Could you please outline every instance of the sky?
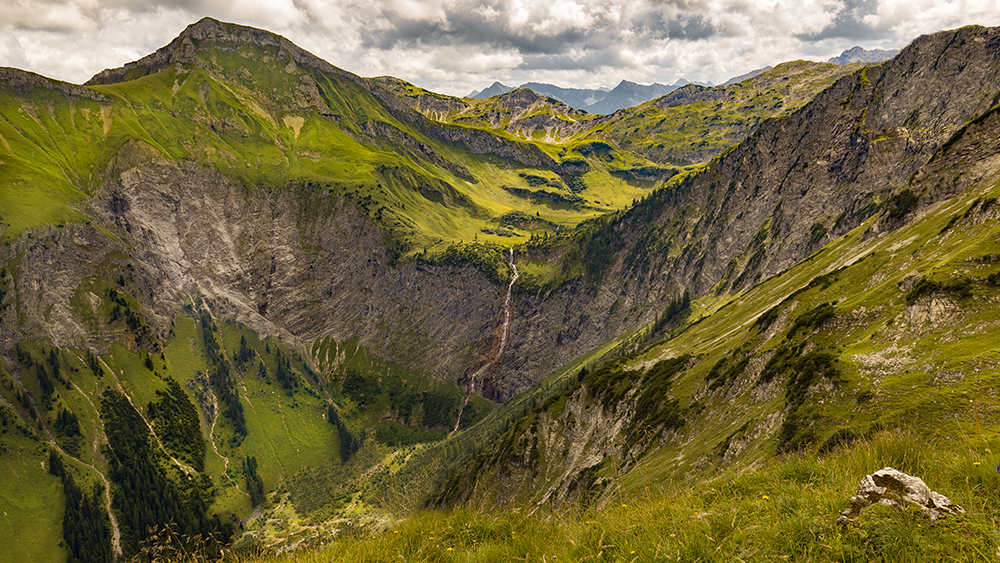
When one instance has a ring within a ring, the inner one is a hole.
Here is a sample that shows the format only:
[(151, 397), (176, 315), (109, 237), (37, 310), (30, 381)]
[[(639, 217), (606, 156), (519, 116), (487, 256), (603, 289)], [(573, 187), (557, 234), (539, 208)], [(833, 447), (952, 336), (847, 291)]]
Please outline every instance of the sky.
[(0, 64), (79, 84), (103, 69), (121, 66), (165, 46), (187, 26), (206, 16), (275, 32), (340, 68), (365, 76), (392, 75), (433, 91), (462, 96), (498, 81), (513, 87), (531, 81), (581, 88), (613, 87), (621, 81), (673, 83), (679, 79), (717, 83), (761, 67), (797, 59), (824, 61), (853, 46), (887, 49), (901, 48), (920, 35), (971, 24), (1000, 25), (1000, 0), (340, 0), (0, 0)]

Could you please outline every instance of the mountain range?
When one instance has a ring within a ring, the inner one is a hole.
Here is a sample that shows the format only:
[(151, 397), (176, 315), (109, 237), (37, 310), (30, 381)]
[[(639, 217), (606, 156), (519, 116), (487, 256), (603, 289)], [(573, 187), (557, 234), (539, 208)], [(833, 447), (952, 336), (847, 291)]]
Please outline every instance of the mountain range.
[[(254, 560), (277, 556), (345, 560), (582, 560), (973, 559), (995, 551), (995, 463), (1000, 285), (1000, 116), (1000, 29), (974, 26), (924, 35), (881, 64), (789, 61), (716, 87), (686, 84), (656, 98), (600, 116), (524, 87), (481, 99), (450, 97), (389, 77), (364, 78), (333, 66), (274, 33), (205, 18), (154, 53), (76, 86), (17, 69), (0, 69), (0, 498), (2, 561), (219, 558), (224, 550)], [(898, 511), (878, 503), (848, 525), (835, 523), (863, 476), (888, 465), (918, 476), (966, 510), (931, 522), (915, 505)]]
[[(657, 83), (647, 86), (623, 80), (613, 89), (587, 89), (565, 88), (543, 83), (529, 82), (515, 88), (496, 82), (481, 91), (473, 91), (466, 97), (476, 99), (484, 99), (505, 94), (517, 89), (529, 89), (543, 96), (551, 97), (575, 109), (601, 115), (610, 114), (622, 109), (633, 107), (666, 95), (684, 86), (692, 83), (684, 79), (680, 79), (670, 86)], [(877, 63), (893, 58), (899, 50), (866, 49), (856, 46), (843, 52), (840, 56), (829, 59), (829, 63), (843, 65), (860, 62), (869, 63)], [(773, 68), (768, 66), (729, 79), (719, 86), (731, 86)], [(711, 83), (693, 83), (702, 86), (711, 86)]]
[(899, 53), (899, 49), (887, 50), (877, 49), (867, 50), (859, 46), (845, 50), (840, 56), (829, 59), (828, 62), (836, 64), (847, 64), (859, 62), (872, 63), (878, 63), (893, 58)]
[(669, 86), (657, 83), (649, 85), (643, 85), (623, 80), (613, 89), (590, 89), (562, 88), (549, 84), (529, 82), (513, 89), (496, 81), (489, 87), (481, 91), (474, 91), (466, 97), (476, 99), (484, 99), (505, 94), (517, 89), (529, 89), (540, 95), (551, 97), (575, 109), (598, 115), (610, 114), (621, 109), (633, 107), (668, 94), (690, 83), (686, 80), (681, 79)]

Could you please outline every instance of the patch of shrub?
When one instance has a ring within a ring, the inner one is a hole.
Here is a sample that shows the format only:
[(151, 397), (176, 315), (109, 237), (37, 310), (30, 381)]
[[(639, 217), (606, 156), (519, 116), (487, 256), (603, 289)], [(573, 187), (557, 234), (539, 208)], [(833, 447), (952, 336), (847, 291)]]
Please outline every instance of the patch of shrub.
[(656, 319), (653, 324), (652, 330), (652, 334), (656, 334), (669, 325), (678, 324), (686, 318), (690, 312), (691, 304), (691, 299), (689, 291), (686, 288), (681, 295), (673, 297), (664, 310)]
[(899, 219), (904, 217), (914, 210), (917, 206), (918, 202), (918, 197), (909, 188), (893, 196), (887, 201), (885, 205), (888, 210), (888, 219)]
[(781, 305), (780, 304), (771, 308), (762, 314), (755, 320), (754, 327), (759, 332), (763, 332), (770, 328), (770, 327), (780, 314)]
[(503, 237), (514, 237), (519, 236), (517, 232), (513, 230), (505, 228), (497, 228), (485, 227), (481, 229), (482, 233)]
[[(916, 282), (910, 290), (906, 293), (905, 298), (907, 305), (913, 305), (920, 297), (936, 293), (949, 293), (960, 298), (967, 298), (972, 296), (971, 279), (962, 277), (944, 282), (934, 281), (926, 278), (922, 278)], [(994, 283), (988, 276), (987, 281)], [(997, 274), (991, 274), (992, 277)]]
[(819, 243), (828, 232), (826, 226), (820, 221), (816, 221), (810, 228), (810, 238), (807, 246), (811, 247)]
[(802, 331), (810, 331), (818, 328), (836, 314), (834, 306), (830, 303), (824, 303), (798, 316), (793, 323), (788, 333), (789, 337), (793, 336)]
[(498, 218), (500, 225), (507, 227), (512, 227), (525, 228), (537, 219), (522, 211), (509, 211)]
[(711, 369), (704, 379), (709, 383), (709, 390), (711, 391), (724, 386), (734, 380), (747, 366), (751, 358), (750, 354), (744, 354), (739, 360), (732, 356), (723, 356)]
[(568, 178), (567, 183), (569, 190), (575, 194), (585, 191), (588, 187), (583, 177), (579, 175), (575, 175)]
[(464, 265), (472, 265), (478, 267), (492, 282), (500, 284), (508, 282), (511, 274), (507, 259), (504, 255), (504, 248), (498, 244), (490, 242), (474, 242), (470, 243), (458, 242), (450, 245), (441, 256), (433, 262), (443, 265), (459, 266)]
[(343, 394), (351, 398), (362, 408), (374, 403), (378, 398), (382, 391), (382, 389), (378, 381), (377, 377), (363, 374), (359, 371), (348, 367), (342, 389)]
[(439, 441), (447, 437), (447, 432), (435, 429), (416, 429), (407, 427), (395, 421), (380, 421), (376, 427), (376, 431), (379, 442), (392, 447), (397, 447), (429, 442)]

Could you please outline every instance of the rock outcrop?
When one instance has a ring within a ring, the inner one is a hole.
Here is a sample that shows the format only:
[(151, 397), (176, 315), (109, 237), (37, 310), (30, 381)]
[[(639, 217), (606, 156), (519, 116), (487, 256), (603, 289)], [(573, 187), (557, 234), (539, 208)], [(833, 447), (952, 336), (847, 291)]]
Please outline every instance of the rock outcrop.
[(932, 521), (946, 514), (964, 514), (966, 510), (952, 502), (945, 496), (930, 489), (921, 478), (908, 475), (892, 468), (887, 467), (862, 478), (855, 496), (850, 497), (851, 507), (843, 511), (836, 521), (840, 524), (846, 524), (857, 518), (863, 509), (874, 504), (880, 504), (901, 509), (908, 505), (916, 506)]

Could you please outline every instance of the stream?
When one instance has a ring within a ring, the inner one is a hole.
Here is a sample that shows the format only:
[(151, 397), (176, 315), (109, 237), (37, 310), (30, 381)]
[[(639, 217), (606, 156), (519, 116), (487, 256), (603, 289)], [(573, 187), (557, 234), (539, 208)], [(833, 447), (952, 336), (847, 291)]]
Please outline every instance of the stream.
[(512, 294), (513, 286), (519, 277), (519, 273), (514, 261), (514, 249), (510, 248), (509, 264), (513, 271), (513, 275), (509, 283), (501, 313), (501, 320), (499, 334), (499, 343), (494, 354), (486, 360), (482, 366), (470, 377), (469, 389), (460, 407), (454, 428), (450, 435), (457, 433), (461, 422), (462, 413), (470, 398), (476, 391), (477, 379), (490, 368), (497, 364), (505, 350), (508, 339), (510, 322), (512, 314), (511, 308), (512, 304)]

